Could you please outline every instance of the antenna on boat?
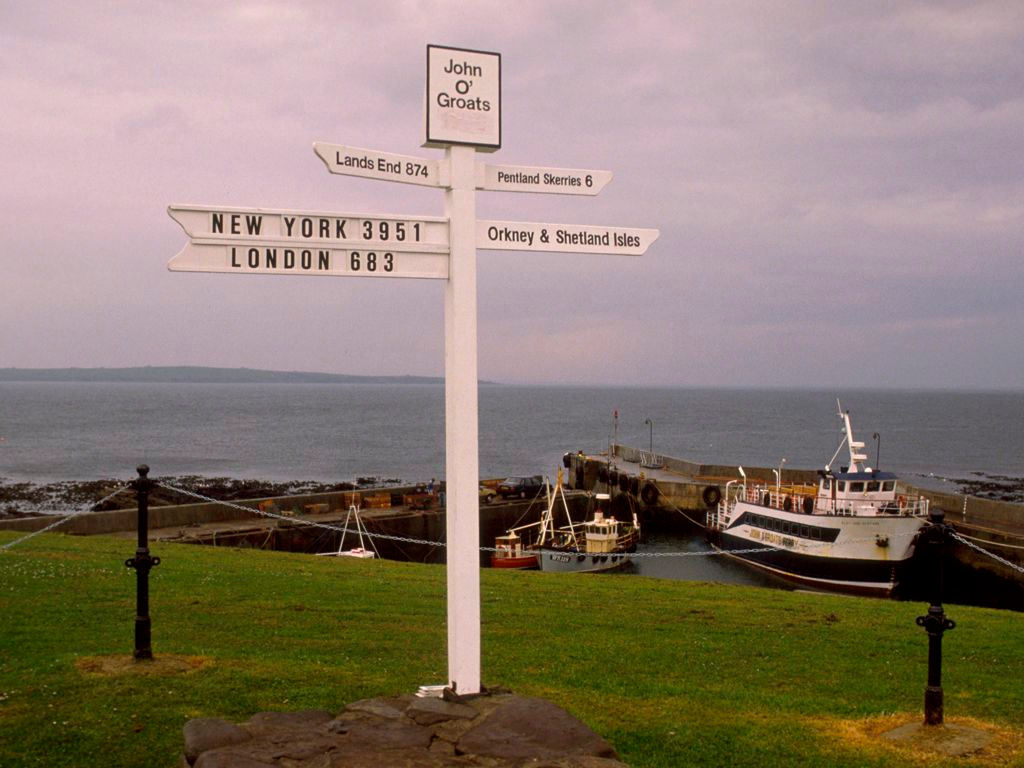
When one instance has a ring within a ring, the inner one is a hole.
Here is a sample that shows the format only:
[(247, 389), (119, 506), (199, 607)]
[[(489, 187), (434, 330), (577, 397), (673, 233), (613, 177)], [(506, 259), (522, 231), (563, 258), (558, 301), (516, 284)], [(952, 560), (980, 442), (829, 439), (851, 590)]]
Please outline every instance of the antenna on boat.
[(826, 472), (831, 472), (831, 466), (837, 458), (840, 452), (846, 444), (846, 432), (847, 418), (842, 409), (839, 399), (837, 397), (837, 403), (838, 415), (844, 422), (844, 426), (843, 430), (844, 435), (832, 458), (826, 463), (825, 468)]

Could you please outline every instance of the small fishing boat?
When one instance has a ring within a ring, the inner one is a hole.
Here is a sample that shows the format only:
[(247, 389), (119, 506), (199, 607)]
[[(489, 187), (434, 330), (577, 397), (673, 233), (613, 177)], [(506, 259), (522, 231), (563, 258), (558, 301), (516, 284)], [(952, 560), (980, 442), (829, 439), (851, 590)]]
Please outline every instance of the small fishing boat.
[[(550, 572), (594, 572), (611, 570), (623, 567), (628, 564), (639, 540), (640, 528), (635, 512), (631, 521), (621, 521), (606, 513), (611, 497), (607, 494), (591, 494), (590, 498), (594, 505), (591, 518), (583, 522), (574, 522), (570, 513), (562, 482), (562, 471), (559, 470), (555, 487), (547, 486), (547, 505), (538, 521), (509, 529), (505, 535), (497, 537), (495, 549), (491, 559), (492, 568), (538, 568)], [(561, 526), (555, 525), (555, 514), (559, 506), (566, 522)], [(529, 536), (532, 532), (533, 540), (524, 543), (523, 536)]]
[[(358, 507), (351, 505), (347, 513), (339, 544), (338, 551), (315, 553), (319, 556), (347, 557), (361, 559), (371, 559), (378, 556), (372, 539), (360, 517)], [(352, 523), (359, 540), (359, 546), (345, 550), (345, 538), (349, 531), (350, 522)], [(372, 550), (365, 548), (364, 535), (369, 540)]]
[[(636, 550), (640, 534), (640, 525), (634, 511), (631, 521), (620, 521), (607, 513), (611, 496), (606, 493), (591, 494), (594, 505), (591, 519), (581, 523), (574, 523), (568, 508), (562, 484), (562, 473), (560, 468), (556, 486), (549, 496), (549, 503), (542, 519), (538, 544), (540, 570), (548, 572), (573, 573), (608, 571), (624, 567), (631, 562), (631, 553)], [(554, 514), (559, 498), (567, 523), (559, 528), (554, 525)]]
[[(843, 439), (829, 464), (819, 474), (818, 485), (783, 485), (778, 474), (774, 485), (748, 481), (741, 466), (741, 479), (728, 482), (722, 501), (708, 513), (707, 534), (712, 546), (749, 564), (794, 582), (820, 588), (887, 596), (895, 589), (901, 574), (913, 555), (918, 534), (927, 521), (928, 499), (902, 490), (896, 475), (867, 466), (863, 442), (855, 441), (849, 413), (838, 407), (843, 426)], [(850, 463), (836, 471), (830, 467), (845, 446)]]
[(512, 529), (507, 534), (496, 537), (495, 549), (491, 557), (491, 564), (492, 568), (517, 569), (536, 569), (538, 565), (538, 554), (536, 550), (525, 548), (517, 529)]

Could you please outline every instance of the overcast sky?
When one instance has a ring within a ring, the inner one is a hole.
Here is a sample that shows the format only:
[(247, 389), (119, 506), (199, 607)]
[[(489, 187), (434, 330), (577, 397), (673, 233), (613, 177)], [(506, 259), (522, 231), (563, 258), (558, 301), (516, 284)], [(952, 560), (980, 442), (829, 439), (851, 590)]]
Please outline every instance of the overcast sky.
[(503, 148), (483, 159), (497, 163), (611, 170), (615, 179), (596, 197), (478, 192), (480, 218), (660, 228), (661, 236), (644, 257), (479, 251), (479, 376), (503, 382), (759, 386), (1024, 387), (1024, 2), (465, 2), (68, 2), (7, 0), (0, 11), (0, 152), (3, 252), (0, 256), (0, 367), (202, 365), (367, 374), (443, 375), (443, 284), (439, 281), (171, 273), (165, 266), (188, 240), (165, 209), (175, 203), (441, 216), (444, 196), (438, 189), (331, 175), (311, 149), (315, 140), (440, 159), (442, 151), (422, 148), (427, 43), (497, 52), (502, 55)]

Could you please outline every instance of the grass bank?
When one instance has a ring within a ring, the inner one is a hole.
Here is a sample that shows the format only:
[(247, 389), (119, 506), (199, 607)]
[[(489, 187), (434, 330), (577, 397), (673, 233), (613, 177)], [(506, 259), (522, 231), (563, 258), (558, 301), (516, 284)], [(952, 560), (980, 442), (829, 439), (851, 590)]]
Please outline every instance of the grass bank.
[[(0, 766), (173, 766), (181, 747), (181, 727), (188, 718), (212, 715), (240, 721), (261, 710), (324, 708), (334, 711), (359, 698), (413, 692), (418, 685), (445, 682), (445, 573), (443, 567), (173, 545), (153, 549), (163, 562), (150, 575), (155, 664), (132, 664), (135, 576), (123, 563), (135, 548), (128, 540), (42, 535), (0, 554)], [(927, 757), (880, 743), (876, 734), (921, 717), (928, 637), (913, 623), (925, 605), (619, 576), (567, 576), (482, 571), (483, 683), (551, 699), (604, 735), (631, 766), (917, 766)], [(1024, 614), (951, 606), (947, 612), (959, 624), (944, 640), (947, 721), (985, 727), (997, 735), (993, 745), (971, 760), (927, 758), (930, 765), (1024, 765)], [(0, 545), (15, 537), (0, 533)]]

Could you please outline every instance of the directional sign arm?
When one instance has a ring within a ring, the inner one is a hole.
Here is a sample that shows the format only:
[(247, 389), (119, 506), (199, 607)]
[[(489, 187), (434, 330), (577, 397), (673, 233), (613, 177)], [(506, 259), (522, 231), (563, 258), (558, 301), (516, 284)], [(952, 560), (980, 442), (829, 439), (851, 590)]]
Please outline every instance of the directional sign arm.
[(448, 248), (448, 220), (442, 217), (302, 211), (273, 209), (180, 205), (170, 205), (167, 211), (189, 237), (228, 240), (286, 241), (295, 244), (323, 244), (362, 247), (369, 245), (389, 248), (393, 250), (426, 251)]
[(476, 168), (476, 187), (483, 190), (498, 191), (547, 193), (552, 194), (597, 195), (612, 178), (612, 172), (601, 170), (590, 170), (519, 166), (495, 165), (478, 162)]
[(375, 150), (315, 141), (312, 147), (331, 173), (427, 186), (440, 187), (449, 185), (449, 174), (447, 161), (388, 153)]
[(595, 253), (641, 256), (659, 236), (660, 230), (609, 226), (503, 221), (491, 221), (477, 220), (477, 247), (481, 249)]
[(358, 249), (263, 241), (242, 241), (191, 240), (168, 264), (169, 271), (220, 273), (363, 277), (386, 277), (448, 279), (448, 252), (421, 252), (397, 251), (370, 246)]

